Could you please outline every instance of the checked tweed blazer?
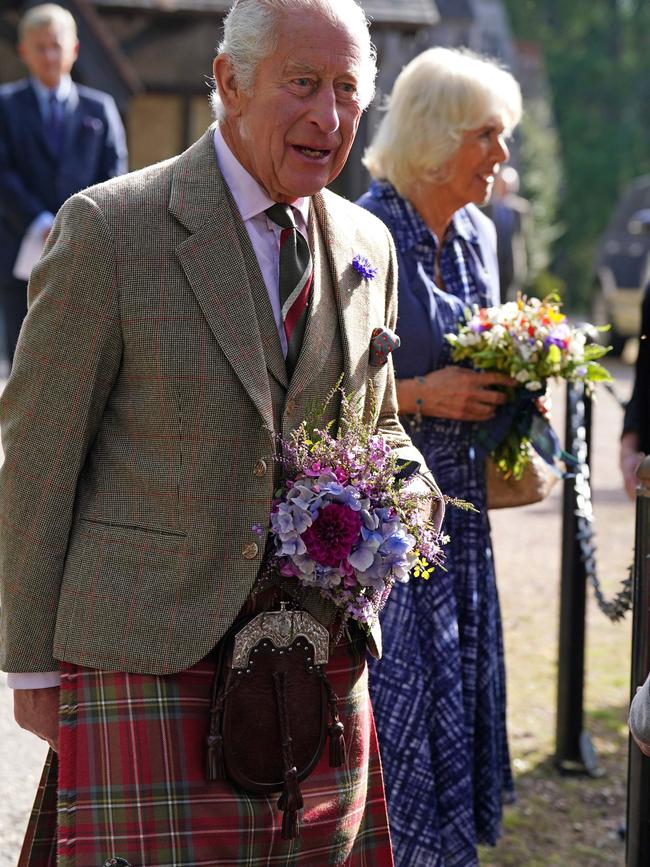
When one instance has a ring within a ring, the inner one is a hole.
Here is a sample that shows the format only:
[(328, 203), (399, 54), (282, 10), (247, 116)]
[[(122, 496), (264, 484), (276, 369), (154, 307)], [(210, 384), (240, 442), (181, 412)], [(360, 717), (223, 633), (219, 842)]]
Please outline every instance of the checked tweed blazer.
[[(208, 653), (235, 618), (256, 579), (266, 541), (253, 533), (255, 523), (267, 527), (274, 485), (274, 432), (288, 433), (300, 423), (310, 404), (320, 403), (342, 373), (345, 391), (360, 398), (369, 412), (368, 379), (375, 383), (378, 428), (409, 457), (422, 461), (398, 422), (392, 364), (368, 366), (370, 335), (375, 326), (396, 327), (396, 259), (387, 229), (374, 216), (327, 191), (312, 197), (310, 232), (316, 274), (309, 321), (299, 362), (289, 383), (270, 302), (249, 238), (217, 166), (211, 130), (181, 156), (85, 190), (69, 199), (59, 213), (46, 250), (30, 281), (30, 309), (22, 331), (12, 375), (0, 403), (5, 462), (0, 480), (0, 547), (2, 668), (22, 672), (52, 670), (59, 659), (96, 668), (162, 674), (186, 669)], [(378, 269), (374, 280), (364, 280), (350, 265), (359, 252)]]

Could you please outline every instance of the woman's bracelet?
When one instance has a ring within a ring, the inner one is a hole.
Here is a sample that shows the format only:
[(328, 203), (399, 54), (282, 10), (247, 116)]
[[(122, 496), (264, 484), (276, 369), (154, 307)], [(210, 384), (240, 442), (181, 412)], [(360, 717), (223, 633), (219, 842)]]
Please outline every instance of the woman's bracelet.
[[(419, 432), (423, 421), (422, 410), (424, 402), (421, 396), (416, 391), (415, 406), (415, 412), (410, 421), (411, 429), (415, 432)], [(420, 375), (415, 377), (416, 384), (422, 387), (425, 383), (425, 378)]]

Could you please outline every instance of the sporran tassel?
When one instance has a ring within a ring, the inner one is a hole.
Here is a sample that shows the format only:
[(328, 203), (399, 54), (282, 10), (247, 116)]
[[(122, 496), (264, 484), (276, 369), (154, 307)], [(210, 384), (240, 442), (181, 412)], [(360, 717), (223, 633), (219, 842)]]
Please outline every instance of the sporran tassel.
[(278, 808), (283, 811), (282, 830), (281, 835), (283, 839), (288, 840), (297, 838), (300, 832), (298, 818), (298, 811), (302, 808), (304, 803), (297, 777), (297, 771), (294, 766), (285, 773), (284, 785), (282, 793), (278, 802)]
[(328, 678), (324, 676), (325, 683), (328, 694), (328, 702), (329, 706), (331, 723), (328, 728), (328, 732), (330, 741), (329, 760), (329, 765), (334, 768), (342, 766), (345, 761), (345, 751), (344, 726), (340, 719), (338, 711), (338, 697), (331, 687)]
[(329, 758), (329, 763), (330, 767), (335, 768), (342, 766), (345, 761), (345, 752), (344, 725), (339, 719), (337, 714), (334, 722), (330, 725), (328, 730), (330, 743)]
[(219, 734), (210, 734), (207, 739), (207, 749), (206, 778), (208, 782), (226, 780), (226, 772), (223, 753), (223, 737)]

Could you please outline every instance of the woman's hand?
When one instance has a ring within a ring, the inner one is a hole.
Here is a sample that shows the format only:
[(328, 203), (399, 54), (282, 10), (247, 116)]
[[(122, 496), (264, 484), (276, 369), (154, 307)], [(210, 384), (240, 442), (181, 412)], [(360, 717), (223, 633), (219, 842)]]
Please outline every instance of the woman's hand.
[(636, 497), (637, 480), (636, 471), (640, 463), (645, 457), (644, 453), (639, 450), (639, 438), (636, 432), (630, 431), (623, 434), (620, 441), (620, 446), (619, 463), (623, 478), (624, 487), (630, 499), (634, 500)]
[(494, 386), (516, 386), (517, 382), (505, 374), (490, 372), (479, 372), (452, 365), (429, 373), (423, 377), (398, 381), (398, 397), (400, 412), (413, 414), (419, 411), (424, 416), (429, 416), (470, 421), (484, 421), (492, 418), (499, 406), (507, 402), (507, 395), (500, 391), (494, 390)]

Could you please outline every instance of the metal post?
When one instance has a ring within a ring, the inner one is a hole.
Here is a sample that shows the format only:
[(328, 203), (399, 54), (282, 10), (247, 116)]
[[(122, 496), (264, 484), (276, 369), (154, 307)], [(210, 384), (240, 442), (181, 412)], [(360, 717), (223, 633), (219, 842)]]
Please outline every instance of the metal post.
[(577, 477), (564, 480), (558, 674), (555, 764), (562, 773), (587, 773), (595, 777), (602, 774), (589, 734), (583, 729), (583, 700), (585, 641), (586, 571), (581, 557), (577, 523), (578, 499), (581, 484), (589, 483), (589, 456), (591, 436), (591, 401), (582, 384), (567, 384), (565, 435), (565, 449), (578, 460)]
[[(631, 691), (633, 697), (637, 687), (643, 683), (650, 670), (650, 457), (646, 457), (637, 470), (638, 483), (637, 488), (636, 511), (632, 645)], [(644, 756), (634, 742), (630, 739), (628, 772), (626, 858), (626, 867), (647, 867), (650, 850), (650, 759)]]

